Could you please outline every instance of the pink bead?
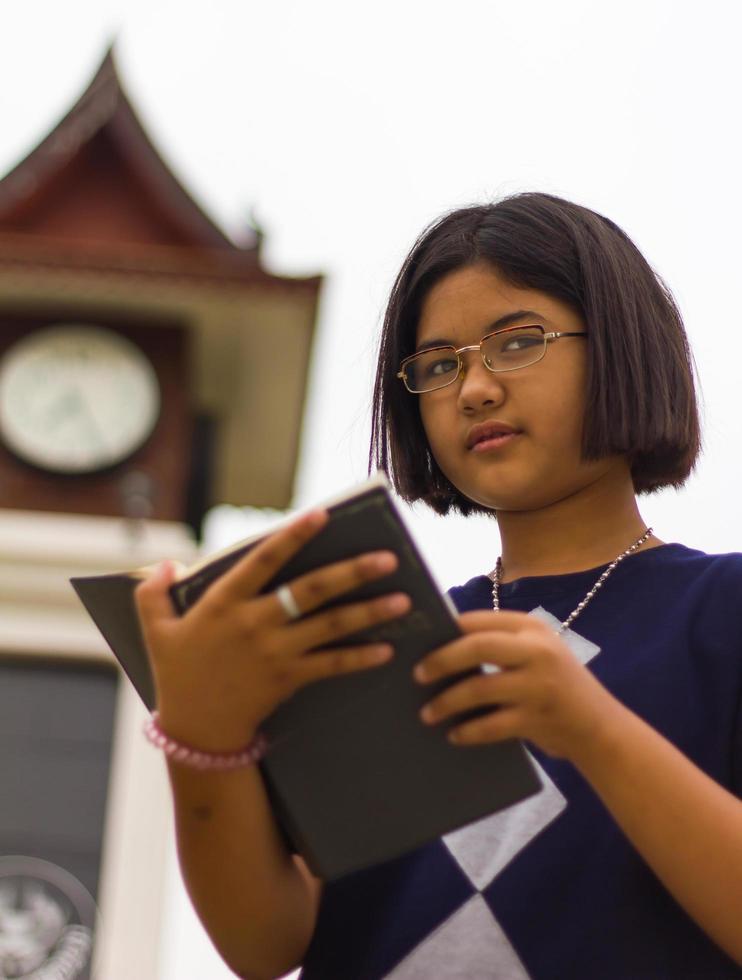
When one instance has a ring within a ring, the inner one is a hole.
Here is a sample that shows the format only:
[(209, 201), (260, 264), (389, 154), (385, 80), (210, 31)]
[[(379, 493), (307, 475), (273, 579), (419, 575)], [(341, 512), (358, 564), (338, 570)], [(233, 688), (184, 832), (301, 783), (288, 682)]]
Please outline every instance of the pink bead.
[(260, 760), (267, 750), (267, 742), (260, 732), (250, 745), (234, 753), (209, 753), (181, 743), (169, 737), (160, 727), (158, 713), (154, 711), (144, 726), (144, 734), (150, 743), (161, 749), (167, 757), (176, 762), (200, 770), (229, 770), (248, 766)]

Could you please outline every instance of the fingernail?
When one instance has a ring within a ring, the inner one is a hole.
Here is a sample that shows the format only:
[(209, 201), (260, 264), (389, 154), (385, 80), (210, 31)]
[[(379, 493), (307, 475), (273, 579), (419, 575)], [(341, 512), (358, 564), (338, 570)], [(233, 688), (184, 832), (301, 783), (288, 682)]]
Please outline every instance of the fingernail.
[(397, 566), (397, 558), (392, 552), (383, 552), (374, 556), (373, 561), (373, 567), (380, 571), (391, 571)]
[(371, 652), (372, 658), (380, 661), (388, 659), (393, 653), (393, 648), (389, 643), (375, 647)]
[(420, 682), (426, 681), (428, 676), (427, 671), (424, 665), (420, 664), (414, 668), (413, 675), (416, 680)]
[(423, 721), (428, 722), (432, 721), (434, 716), (433, 709), (429, 705), (425, 705), (420, 711), (420, 716)]
[(387, 601), (387, 608), (392, 612), (403, 612), (408, 610), (411, 604), (409, 597), (403, 594), (397, 594), (390, 597)]

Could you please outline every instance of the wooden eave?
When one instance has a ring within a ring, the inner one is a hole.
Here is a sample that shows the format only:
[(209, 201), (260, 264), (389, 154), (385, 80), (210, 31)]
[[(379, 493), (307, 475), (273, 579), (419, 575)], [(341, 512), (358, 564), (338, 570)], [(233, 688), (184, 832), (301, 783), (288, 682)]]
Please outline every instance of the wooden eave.
[(57, 274), (97, 273), (148, 280), (189, 280), (195, 285), (259, 287), (268, 290), (293, 291), (303, 294), (318, 294), (322, 281), (322, 276), (288, 277), (272, 274), (255, 263), (254, 259), (238, 249), (228, 251), (220, 248), (186, 248), (148, 244), (132, 247), (124, 244), (71, 242), (67, 240), (0, 231), (0, 267), (9, 270), (14, 268), (40, 272), (54, 270)]

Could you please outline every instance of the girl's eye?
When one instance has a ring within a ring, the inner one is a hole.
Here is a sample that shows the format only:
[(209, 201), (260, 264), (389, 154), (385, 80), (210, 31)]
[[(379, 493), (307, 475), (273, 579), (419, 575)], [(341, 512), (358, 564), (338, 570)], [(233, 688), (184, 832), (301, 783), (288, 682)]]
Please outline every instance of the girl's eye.
[(450, 373), (458, 371), (458, 358), (448, 355), (429, 358), (425, 364), (425, 375), (429, 377), (437, 377), (444, 376)]
[(502, 341), (500, 345), (500, 350), (502, 353), (517, 352), (530, 349), (543, 344), (543, 335), (524, 334), (526, 335), (515, 335)]

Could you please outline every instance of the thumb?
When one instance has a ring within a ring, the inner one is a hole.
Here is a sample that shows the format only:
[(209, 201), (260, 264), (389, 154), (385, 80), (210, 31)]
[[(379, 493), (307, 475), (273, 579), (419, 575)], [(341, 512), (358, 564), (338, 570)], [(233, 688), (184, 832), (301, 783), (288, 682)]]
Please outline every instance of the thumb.
[(140, 617), (144, 627), (176, 619), (177, 615), (168, 591), (170, 586), (175, 580), (175, 569), (173, 563), (169, 561), (163, 561), (152, 570), (146, 579), (139, 584), (135, 590), (135, 600)]

